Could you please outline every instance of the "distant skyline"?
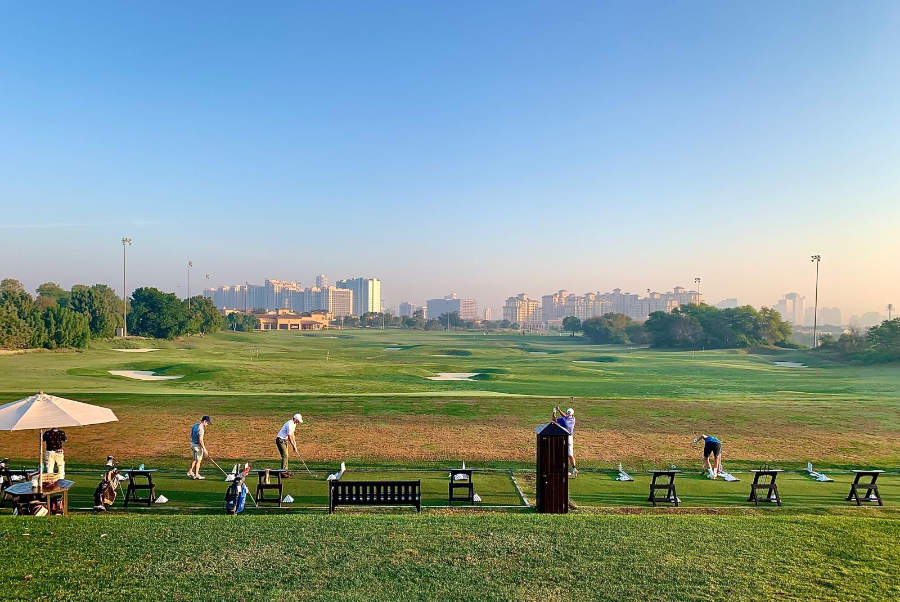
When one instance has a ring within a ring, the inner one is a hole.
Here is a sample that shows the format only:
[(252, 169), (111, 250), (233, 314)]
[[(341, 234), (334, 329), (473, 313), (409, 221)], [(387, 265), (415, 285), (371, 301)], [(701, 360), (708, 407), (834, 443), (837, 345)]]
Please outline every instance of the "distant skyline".
[(638, 294), (686, 286), (700, 275), (704, 300), (713, 303), (732, 297), (755, 306), (772, 306), (788, 291), (813, 299), (814, 269), (808, 256), (821, 253), (819, 303), (854, 316), (900, 304), (900, 35), (900, 4), (892, 3), (797, 2), (788, 4), (495, 2), (488, 5), (353, 3), (337, 5), (193, 3), (186, 5), (7, 5), (0, 26), (5, 51), (0, 54), (0, 277), (18, 277), (31, 292), (40, 282), (121, 284), (121, 236), (129, 236), (129, 288), (150, 285), (185, 295), (187, 260), (194, 261), (191, 289), (272, 278), (297, 279), (307, 286), (322, 272), (332, 280), (364, 275), (382, 279), (386, 305), (423, 301), (453, 292), (496, 310), (506, 297), (522, 292), (536, 298), (563, 288), (578, 294), (618, 287)]

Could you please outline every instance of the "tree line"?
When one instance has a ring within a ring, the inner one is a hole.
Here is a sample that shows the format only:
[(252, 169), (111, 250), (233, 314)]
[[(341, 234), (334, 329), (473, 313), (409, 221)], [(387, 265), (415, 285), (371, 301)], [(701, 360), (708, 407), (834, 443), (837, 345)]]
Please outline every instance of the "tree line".
[(755, 346), (797, 347), (791, 340), (792, 333), (790, 324), (784, 321), (778, 312), (768, 308), (756, 309), (750, 306), (722, 309), (703, 304), (690, 304), (677, 308), (669, 313), (660, 311), (651, 313), (646, 322), (640, 323), (623, 314), (611, 313), (581, 321), (573, 317), (563, 319), (563, 329), (572, 333), (580, 331), (594, 344), (647, 344), (659, 348), (688, 349), (743, 348)]
[[(41, 283), (33, 297), (18, 280), (7, 278), (0, 281), (0, 348), (7, 349), (85, 347), (91, 339), (111, 339), (123, 323), (123, 302), (109, 285), (97, 284), (90, 286), (77, 284), (67, 291), (54, 282)], [(209, 333), (221, 330), (224, 320), (210, 299), (199, 296), (180, 301), (174, 294), (162, 292), (154, 288), (138, 288), (128, 301), (128, 332), (133, 335), (160, 338), (172, 338), (186, 334)]]
[(900, 318), (895, 318), (891, 320), (885, 320), (880, 324), (872, 327), (864, 332), (857, 329), (852, 329), (843, 333), (837, 338), (830, 334), (825, 334), (820, 337), (817, 351), (834, 359), (857, 361), (864, 363), (879, 363), (900, 361)]

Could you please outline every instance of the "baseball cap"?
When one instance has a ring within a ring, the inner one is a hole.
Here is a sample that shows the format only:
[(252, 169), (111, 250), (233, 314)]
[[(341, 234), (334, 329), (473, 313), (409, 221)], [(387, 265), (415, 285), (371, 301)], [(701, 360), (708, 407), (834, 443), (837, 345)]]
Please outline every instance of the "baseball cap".
[(204, 415), (201, 419), (201, 421), (205, 421), (209, 424), (212, 424), (210, 416), (206, 415)]
[(300, 413), (296, 413), (293, 417), (293, 419), (294, 419), (301, 423), (303, 422), (302, 416)]
[(566, 410), (566, 414), (569, 416), (575, 415), (574, 414), (574, 410), (573, 408), (569, 408)]

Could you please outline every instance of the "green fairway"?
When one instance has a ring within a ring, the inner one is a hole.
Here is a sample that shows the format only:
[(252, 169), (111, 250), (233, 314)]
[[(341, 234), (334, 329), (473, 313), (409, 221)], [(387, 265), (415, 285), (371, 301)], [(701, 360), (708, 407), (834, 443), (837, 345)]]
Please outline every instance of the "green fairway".
[(115, 599), (155, 600), (164, 599), (358, 599), (403, 600), (428, 599), (623, 600), (896, 599), (900, 592), (898, 577), (900, 522), (886, 519), (825, 516), (553, 516), (491, 514), (487, 515), (226, 517), (114, 517), (31, 520), (0, 518), (0, 579), (5, 599), (97, 599), (108, 594)]
[[(153, 462), (173, 469), (184, 461), (186, 429), (204, 412), (217, 418), (209, 437), (212, 454), (224, 460), (271, 460), (275, 452), (271, 439), (282, 421), (298, 410), (309, 419), (302, 429), (301, 450), (307, 460), (336, 463), (342, 460), (404, 466), (467, 460), (489, 466), (529, 463), (533, 453), (532, 427), (549, 419), (550, 407), (576, 396), (578, 457), (583, 466), (610, 468), (620, 461), (642, 468), (673, 462), (695, 462), (697, 452), (689, 446), (692, 432), (712, 432), (725, 440), (725, 458), (736, 467), (750, 467), (762, 462), (798, 468), (810, 460), (825, 467), (896, 466), (900, 461), (900, 407), (897, 403), (900, 373), (895, 365), (868, 367), (828, 364), (805, 368), (781, 367), (774, 362), (793, 359), (798, 352), (754, 354), (735, 351), (670, 352), (584, 344), (580, 338), (358, 329), (317, 333), (229, 333), (172, 341), (128, 340), (127, 347), (160, 348), (146, 353), (117, 352), (120, 341), (94, 342), (88, 350), (0, 355), (0, 391), (5, 402), (42, 390), (113, 408), (121, 422), (70, 431), (69, 461), (95, 465), (110, 453), (128, 463)], [(0, 452), (23, 462), (31, 457), (34, 439), (27, 432), (0, 436)], [(183, 378), (165, 381), (142, 381), (109, 374), (107, 370), (142, 370)], [(472, 381), (434, 381), (427, 378), (441, 372), (477, 373)]]

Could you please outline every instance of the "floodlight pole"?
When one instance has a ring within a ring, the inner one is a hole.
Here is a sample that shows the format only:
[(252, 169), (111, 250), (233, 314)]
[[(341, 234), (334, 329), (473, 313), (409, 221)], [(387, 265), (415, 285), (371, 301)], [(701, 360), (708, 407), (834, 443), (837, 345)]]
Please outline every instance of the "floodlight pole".
[(698, 297), (698, 305), (702, 305), (701, 281), (701, 280), (700, 276), (694, 278), (694, 283), (695, 283), (697, 287)]
[(817, 304), (818, 290), (819, 268), (819, 263), (821, 259), (821, 255), (811, 255), (811, 262), (815, 262), (816, 266), (815, 294), (814, 301), (814, 318), (813, 341), (813, 349), (817, 348)]
[(191, 297), (190, 296), (190, 279), (191, 269), (193, 265), (192, 261), (188, 260), (187, 279), (187, 300), (188, 310), (190, 310)]
[(887, 306), (888, 314), (888, 320), (890, 321), (892, 318), (892, 312), (894, 308), (893, 304), (889, 303)]
[(124, 236), (121, 240), (123, 247), (123, 339), (127, 337), (127, 300), (126, 277), (126, 246), (130, 246), (132, 243), (132, 239)]

